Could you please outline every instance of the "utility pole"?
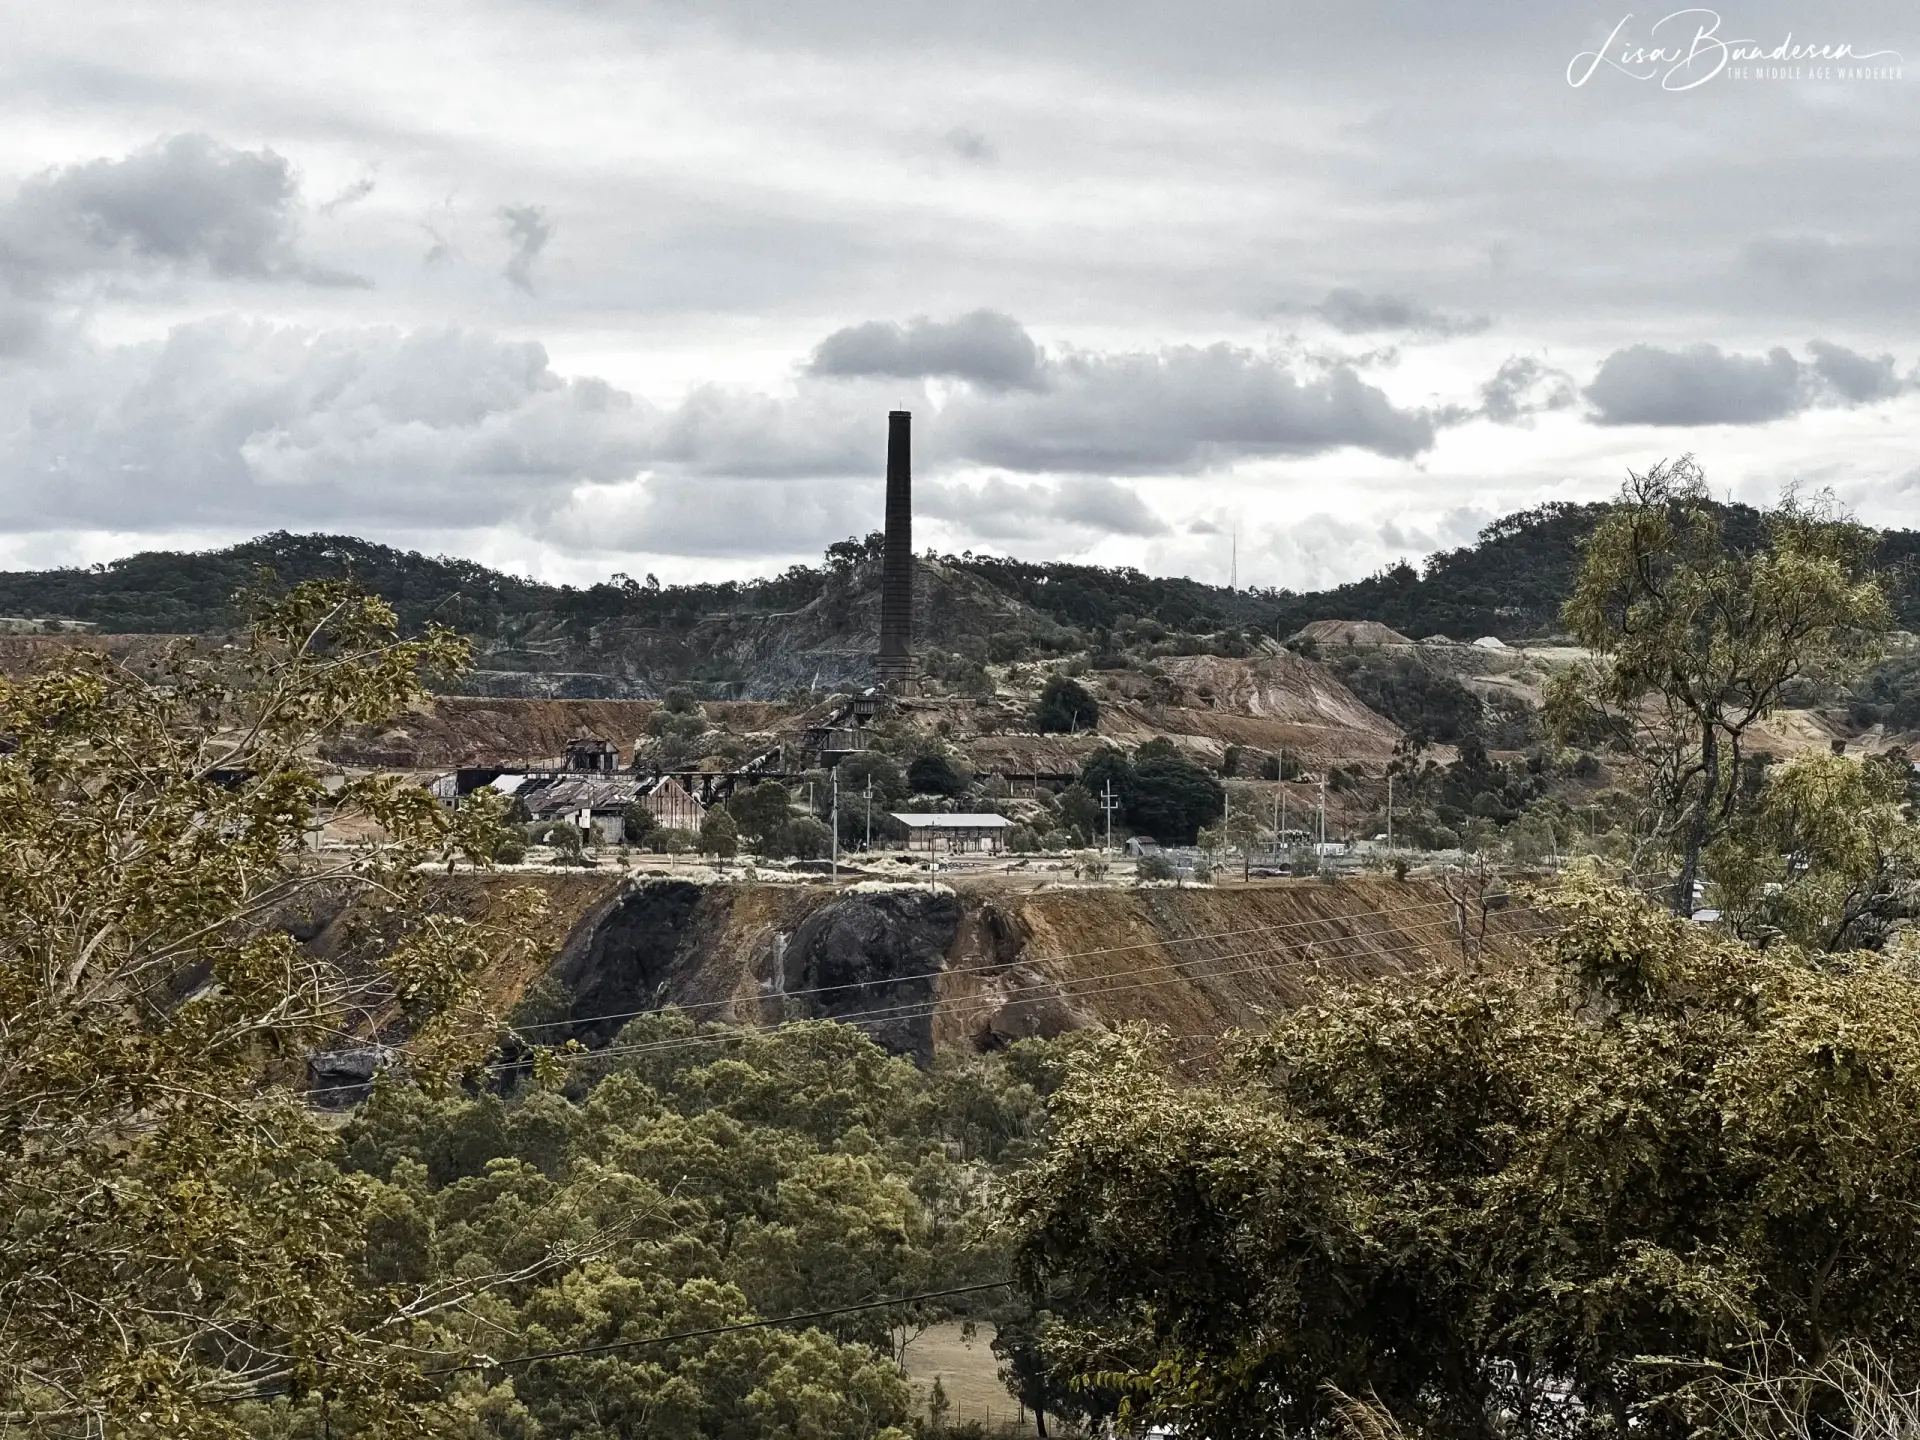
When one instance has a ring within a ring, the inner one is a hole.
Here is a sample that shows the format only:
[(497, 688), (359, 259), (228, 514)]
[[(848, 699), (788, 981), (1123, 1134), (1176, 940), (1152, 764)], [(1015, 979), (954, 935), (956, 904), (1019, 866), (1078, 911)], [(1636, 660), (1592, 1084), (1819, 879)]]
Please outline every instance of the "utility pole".
[(871, 806), (873, 791), (873, 787), (871, 774), (869, 774), (865, 788), (866, 804), (866, 829), (864, 849), (870, 852), (871, 846), (871, 830), (872, 810)]
[(1390, 769), (1387, 778), (1387, 809), (1386, 814), (1387, 832), (1387, 849), (1390, 857), (1393, 850), (1393, 775)]
[(831, 818), (831, 879), (837, 885), (838, 849), (838, 787), (836, 766), (831, 772), (832, 781)]
[(1320, 854), (1323, 860), (1325, 856), (1326, 834), (1326, 779), (1324, 771), (1319, 782), (1319, 842)]
[(1119, 801), (1113, 792), (1111, 778), (1105, 782), (1101, 800), (1101, 808), (1105, 816), (1106, 836), (1105, 852), (1110, 854), (1113, 848), (1112, 833), (1112, 820), (1114, 812), (1119, 806)]

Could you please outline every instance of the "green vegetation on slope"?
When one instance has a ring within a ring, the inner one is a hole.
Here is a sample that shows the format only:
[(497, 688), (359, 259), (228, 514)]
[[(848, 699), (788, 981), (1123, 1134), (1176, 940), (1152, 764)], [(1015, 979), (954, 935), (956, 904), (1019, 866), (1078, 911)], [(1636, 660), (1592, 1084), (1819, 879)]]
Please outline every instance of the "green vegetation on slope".
[[(483, 640), (496, 639), (535, 616), (555, 621), (579, 639), (609, 620), (684, 633), (708, 617), (789, 613), (828, 593), (829, 587), (870, 582), (878, 537), (835, 544), (818, 567), (797, 566), (768, 579), (674, 586), (617, 575), (592, 587), (554, 586), (502, 574), (470, 561), (405, 552), (352, 537), (278, 533), (210, 553), (148, 552), (96, 567), (0, 573), (0, 614), (79, 620), (111, 632), (207, 633), (236, 624), (232, 598), (265, 566), (285, 583), (349, 576), (393, 605), (410, 631), (432, 619)], [(1152, 577), (1132, 568), (1029, 561), (968, 554), (945, 561), (1079, 636), (1097, 654), (1121, 645), (1246, 631), (1282, 638), (1315, 618), (1378, 620), (1417, 639), (1437, 632), (1464, 640), (1491, 633), (1511, 640), (1555, 632), (1578, 565), (1580, 544), (1609, 507), (1558, 503), (1508, 516), (1485, 527), (1474, 544), (1434, 554), (1419, 568), (1403, 560), (1365, 579), (1318, 592), (1227, 588), (1178, 577)], [(1894, 597), (1896, 623), (1920, 629), (1920, 583), (1909, 572), (1920, 553), (1920, 531), (1885, 531), (1875, 563), (1899, 570)], [(1759, 511), (1731, 504), (1718, 507), (1735, 542), (1757, 545), (1761, 531)], [(1017, 659), (994, 650), (995, 632), (969, 637), (974, 658)]]
[[(1045, 1042), (1022, 1042), (1004, 1056), (920, 1071), (850, 1026), (811, 1021), (766, 1034), (694, 1023), (673, 1012), (639, 1017), (563, 1091), (431, 1097), (399, 1087), (367, 1104), (343, 1133), (343, 1162), (370, 1186), (363, 1283), (438, 1289), (480, 1272), (515, 1275), (479, 1303), (437, 1318), (415, 1341), (454, 1360), (478, 1349), (499, 1357), (601, 1345), (989, 1282), (1006, 1275), (1006, 1255), (983, 1234), (983, 1195), (1038, 1147), (1058, 1066)], [(1024, 1308), (1004, 1292), (853, 1312), (811, 1323), (508, 1367), (490, 1380), (462, 1375), (448, 1385), (448, 1409), (470, 1417), (463, 1436), (614, 1438), (639, 1433), (693, 1437), (902, 1436), (915, 1406), (896, 1359), (927, 1325), (951, 1314), (1022, 1316)], [(274, 1433), (301, 1433), (285, 1411)]]

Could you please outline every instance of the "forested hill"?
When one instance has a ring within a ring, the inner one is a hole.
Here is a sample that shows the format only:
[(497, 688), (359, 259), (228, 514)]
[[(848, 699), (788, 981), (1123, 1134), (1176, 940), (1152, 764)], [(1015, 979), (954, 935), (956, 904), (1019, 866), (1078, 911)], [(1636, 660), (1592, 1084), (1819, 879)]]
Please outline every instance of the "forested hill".
[[(874, 578), (880, 536), (834, 544), (820, 566), (797, 566), (769, 579), (669, 587), (620, 575), (590, 587), (554, 586), (505, 574), (470, 561), (402, 551), (352, 537), (277, 533), (214, 552), (145, 552), (104, 566), (0, 573), (0, 616), (85, 621), (105, 633), (205, 633), (229, 628), (236, 618), (233, 597), (268, 569), (283, 583), (349, 574), (393, 603), (410, 629), (433, 619), (482, 638), (495, 638), (537, 619), (582, 637), (612, 620), (624, 627), (690, 631), (710, 617), (779, 617)], [(1153, 577), (1133, 569), (974, 556), (946, 557), (944, 561), (1097, 646), (1110, 634), (1158, 629), (1174, 634), (1207, 634), (1235, 628), (1284, 637), (1312, 619), (1377, 619), (1416, 639), (1438, 633), (1464, 640), (1492, 633), (1512, 641), (1552, 633), (1577, 561), (1579, 545), (1605, 507), (1561, 503), (1510, 515), (1489, 525), (1472, 545), (1431, 555), (1419, 568), (1404, 560), (1360, 581), (1317, 592), (1219, 587), (1184, 578)], [(1920, 531), (1884, 531), (1881, 562), (1896, 572), (1898, 623), (1920, 629)], [(1729, 529), (1757, 536), (1760, 515), (1746, 506), (1729, 506)]]

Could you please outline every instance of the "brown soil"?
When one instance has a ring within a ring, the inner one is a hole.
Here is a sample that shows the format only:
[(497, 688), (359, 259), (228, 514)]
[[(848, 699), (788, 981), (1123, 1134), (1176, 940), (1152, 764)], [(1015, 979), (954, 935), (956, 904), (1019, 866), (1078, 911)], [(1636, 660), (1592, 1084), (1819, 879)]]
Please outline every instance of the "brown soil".
[[(1461, 962), (1448, 901), (1434, 882), (1359, 875), (1331, 884), (1310, 880), (1179, 888), (1095, 887), (1026, 891), (986, 878), (958, 883), (961, 920), (936, 981), (935, 1048), (994, 1049), (1017, 1038), (1138, 1021), (1161, 1027), (1203, 1059), (1224, 1032), (1298, 1005), (1327, 984), (1422, 973)], [(807, 918), (834, 899), (859, 901), (860, 893), (820, 885), (718, 883), (705, 884), (695, 903), (685, 942), (664, 978), (663, 1000), (699, 1008), (704, 1018), (756, 1023), (780, 1016), (767, 999), (792, 983), (781, 978), (787, 943)], [(533, 952), (503, 962), (485, 978), (488, 999), (504, 1011), (544, 972), (568, 973), (575, 990), (593, 979), (578, 972), (594, 932), (636, 883), (598, 872), (590, 875), (458, 875), (437, 883), (443, 904), (466, 917), (503, 916), (526, 902), (516, 891), (532, 888), (545, 897), (546, 913), (525, 927)], [(1540, 924), (1536, 915), (1517, 906), (1491, 914), (1483, 956), (1490, 964), (1513, 956)]]
[[(978, 899), (979, 910), (997, 910), (1000, 924), (1021, 937), (1013, 962), (976, 941), (954, 957), (940, 987), (944, 1009), (936, 1021), (937, 1044), (983, 1048), (1025, 1035), (1142, 1020), (1206, 1050), (1210, 1040), (1235, 1027), (1257, 1027), (1267, 1014), (1293, 1008), (1327, 984), (1418, 973), (1459, 962), (1448, 901), (1434, 882), (1357, 876), (1334, 884), (1305, 880), (1176, 889), (1092, 888), (1038, 892), (1012, 900)], [(1531, 912), (1512, 907), (1490, 917), (1486, 959), (1512, 955), (1540, 923)]]

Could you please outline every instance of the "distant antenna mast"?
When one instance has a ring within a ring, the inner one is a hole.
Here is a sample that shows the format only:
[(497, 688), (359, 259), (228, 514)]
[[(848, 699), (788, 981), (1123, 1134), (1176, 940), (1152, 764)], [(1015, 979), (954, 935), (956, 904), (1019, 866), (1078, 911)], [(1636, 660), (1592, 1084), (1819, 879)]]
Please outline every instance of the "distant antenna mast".
[(1230, 551), (1230, 572), (1229, 587), (1230, 591), (1237, 591), (1237, 522), (1231, 530)]

